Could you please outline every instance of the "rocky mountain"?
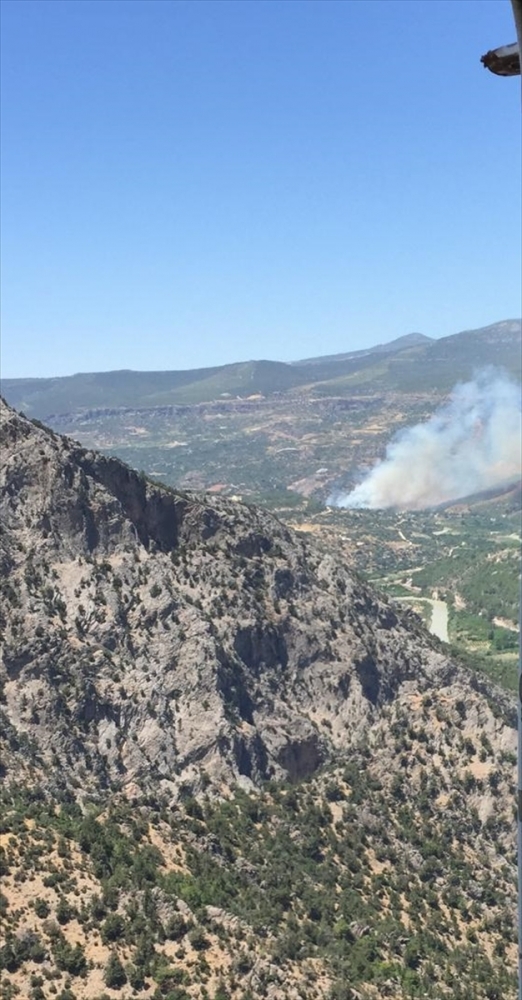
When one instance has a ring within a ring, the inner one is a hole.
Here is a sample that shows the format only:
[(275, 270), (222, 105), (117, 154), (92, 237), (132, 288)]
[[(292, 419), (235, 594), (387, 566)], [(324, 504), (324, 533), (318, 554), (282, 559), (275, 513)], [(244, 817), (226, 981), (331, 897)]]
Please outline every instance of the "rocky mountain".
[(405, 618), (356, 578), (332, 554), (293, 534), (270, 515), (230, 501), (179, 494), (151, 484), (118, 461), (89, 453), (3, 406), (2, 563), (5, 609), (4, 660), (7, 719), (15, 744), (23, 733), (31, 737), (37, 768), (55, 768), (60, 778), (86, 790), (90, 782), (113, 788), (149, 785), (171, 796), (188, 781), (196, 791), (203, 779), (217, 787), (242, 778), (246, 786), (272, 777), (296, 779), (312, 773), (338, 749), (354, 744), (386, 705), (393, 704), (414, 683), (416, 690), (468, 683), (412, 618)]
[(9, 979), (24, 996), (45, 999), (55, 976), (62, 982), (61, 1000), (121, 996), (124, 985), (134, 983), (132, 996), (185, 999), (405, 997), (433, 983), (433, 997), (473, 995), (458, 990), (475, 987), (475, 997), (514, 996), (514, 927), (512, 802), (516, 735), (514, 702), (451, 658), (412, 612), (400, 611), (348, 570), (342, 558), (310, 538), (297, 535), (267, 513), (232, 500), (186, 493), (156, 485), (118, 461), (87, 450), (1, 404), (2, 738), (5, 819), (0, 856), (6, 878), (0, 907), (7, 931), (1, 996), (9, 998)]

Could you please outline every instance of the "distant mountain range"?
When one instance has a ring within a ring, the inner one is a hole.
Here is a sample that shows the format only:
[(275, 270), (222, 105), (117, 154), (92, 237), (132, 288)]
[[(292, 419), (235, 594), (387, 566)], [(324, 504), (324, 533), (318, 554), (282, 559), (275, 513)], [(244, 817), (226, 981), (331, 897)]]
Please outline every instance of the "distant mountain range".
[(435, 390), (447, 392), (457, 380), (471, 377), (477, 368), (490, 365), (500, 366), (518, 378), (521, 373), (521, 320), (505, 320), (477, 330), (465, 331), (436, 341), (417, 332), (364, 350), (306, 359), (291, 363), (263, 360), (256, 360), (193, 370), (148, 372), (127, 370), (79, 374), (57, 378), (2, 380), (2, 391), (8, 402), (28, 415), (44, 419), (54, 415), (101, 408), (148, 407), (209, 402), (229, 398), (242, 398), (299, 392), (317, 397), (343, 397), (362, 392), (385, 391), (411, 392)]
[(353, 352), (341, 353), (305, 359), (295, 362), (296, 365), (310, 365), (328, 362), (336, 363), (340, 361), (349, 360), (359, 357), (367, 356), (369, 354), (396, 352), (405, 349), (434, 342), (434, 338), (428, 337), (420, 333), (411, 333), (395, 339), (389, 342)]

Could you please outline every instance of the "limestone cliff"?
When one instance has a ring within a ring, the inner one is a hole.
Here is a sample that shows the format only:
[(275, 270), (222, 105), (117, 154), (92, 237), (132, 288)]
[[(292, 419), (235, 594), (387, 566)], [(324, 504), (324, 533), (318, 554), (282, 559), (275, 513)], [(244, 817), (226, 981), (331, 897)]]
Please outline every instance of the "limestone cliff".
[[(295, 535), (269, 514), (231, 501), (175, 492), (149, 482), (119, 462), (88, 451), (2, 405), (1, 535), (4, 737), (6, 741), (5, 768), (45, 773), (52, 784), (88, 791), (122, 787), (130, 797), (153, 789), (173, 799), (182, 787), (197, 791), (210, 784), (217, 792), (237, 781), (249, 786), (271, 777), (298, 779), (367, 737), (414, 692), (451, 692), (452, 699), (462, 696), (498, 746), (512, 744), (511, 729), (496, 717), (477, 681), (452, 662), (411, 613), (399, 613), (318, 544)], [(495, 695), (496, 713), (505, 709), (500, 695)]]

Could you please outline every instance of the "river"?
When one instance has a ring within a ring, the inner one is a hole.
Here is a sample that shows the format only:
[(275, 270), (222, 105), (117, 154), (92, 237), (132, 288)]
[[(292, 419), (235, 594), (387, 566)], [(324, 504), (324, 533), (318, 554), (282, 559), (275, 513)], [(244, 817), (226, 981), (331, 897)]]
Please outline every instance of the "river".
[(448, 627), (448, 610), (447, 603), (441, 600), (427, 599), (428, 603), (432, 605), (432, 613), (429, 631), (436, 636), (442, 641), (447, 643), (449, 642)]
[(433, 599), (412, 595), (412, 597), (404, 596), (392, 598), (397, 601), (421, 602), (430, 604), (432, 609), (431, 620), (429, 627), (429, 631), (445, 643), (449, 643), (448, 626), (448, 608), (446, 602), (437, 599)]

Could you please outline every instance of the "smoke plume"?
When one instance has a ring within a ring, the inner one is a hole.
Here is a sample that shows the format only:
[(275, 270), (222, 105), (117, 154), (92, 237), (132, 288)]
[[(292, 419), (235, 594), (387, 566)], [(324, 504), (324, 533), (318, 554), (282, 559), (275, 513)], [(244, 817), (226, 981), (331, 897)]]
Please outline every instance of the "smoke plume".
[(428, 421), (399, 432), (388, 445), (385, 457), (352, 492), (333, 501), (338, 507), (382, 509), (383, 508), (418, 509), (431, 507), (485, 490), (515, 482), (521, 473), (521, 387), (500, 372), (488, 370), (478, 374), (475, 380), (457, 385), (446, 403), (436, 411)]

